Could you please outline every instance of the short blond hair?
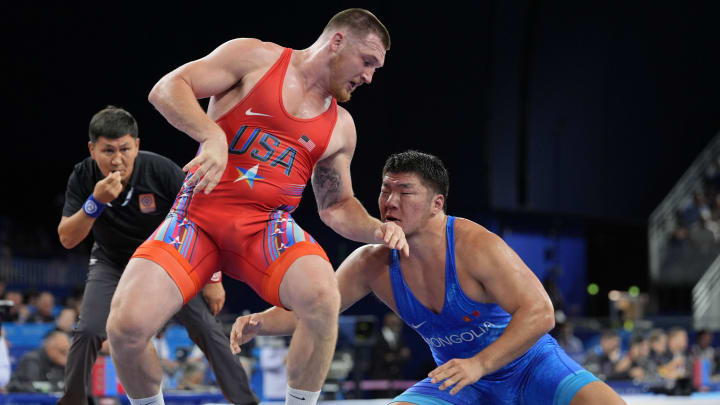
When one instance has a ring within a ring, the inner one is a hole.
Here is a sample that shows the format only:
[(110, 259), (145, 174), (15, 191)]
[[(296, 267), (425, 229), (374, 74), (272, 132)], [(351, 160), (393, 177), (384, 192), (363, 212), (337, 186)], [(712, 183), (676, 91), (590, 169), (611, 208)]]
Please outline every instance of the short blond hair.
[(333, 16), (326, 26), (323, 32), (325, 32), (342, 27), (348, 28), (357, 35), (362, 36), (372, 33), (376, 34), (382, 42), (386, 50), (390, 49), (391, 42), (389, 33), (387, 29), (374, 14), (367, 10), (359, 8), (350, 8), (342, 11)]

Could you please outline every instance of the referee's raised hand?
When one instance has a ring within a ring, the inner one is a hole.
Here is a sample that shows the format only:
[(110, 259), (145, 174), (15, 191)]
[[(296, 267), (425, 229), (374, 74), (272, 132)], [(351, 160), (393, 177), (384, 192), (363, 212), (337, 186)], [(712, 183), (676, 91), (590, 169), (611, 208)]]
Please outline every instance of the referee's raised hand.
[(97, 182), (94, 188), (93, 196), (99, 203), (106, 204), (116, 199), (122, 191), (123, 187), (121, 180), (121, 174), (118, 170), (110, 173), (107, 177)]

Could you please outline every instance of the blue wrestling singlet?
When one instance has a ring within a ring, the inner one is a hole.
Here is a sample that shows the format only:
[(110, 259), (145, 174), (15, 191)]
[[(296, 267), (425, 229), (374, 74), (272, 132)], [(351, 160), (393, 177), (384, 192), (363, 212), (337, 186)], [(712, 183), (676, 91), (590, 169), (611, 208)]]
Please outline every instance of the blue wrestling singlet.
[[(449, 404), (472, 405), (478, 404), (567, 405), (578, 390), (587, 384), (598, 379), (567, 356), (551, 336), (545, 334), (525, 354), (493, 373), (483, 377), (476, 383), (465, 387), (455, 395), (448, 394), (451, 389), (441, 390), (427, 378), (419, 382), (392, 401), (405, 401), (422, 405), (445, 405)], [(390, 275), (394, 298), (400, 317), (418, 333), (429, 346), (436, 363), (440, 365), (454, 358), (470, 358), (499, 338), (512, 317), (498, 305), (476, 302), (465, 295), (458, 281), (455, 267), (454, 228), (455, 217), (447, 216), (447, 235), (445, 299), (441, 313), (436, 314), (420, 303), (404, 281), (397, 251), (393, 249), (390, 259)]]

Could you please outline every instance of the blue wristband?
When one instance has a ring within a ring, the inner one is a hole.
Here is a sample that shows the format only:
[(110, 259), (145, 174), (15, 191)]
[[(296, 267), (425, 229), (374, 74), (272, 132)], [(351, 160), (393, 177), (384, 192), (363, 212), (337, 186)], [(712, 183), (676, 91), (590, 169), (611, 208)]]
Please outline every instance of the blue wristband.
[(96, 200), (92, 194), (87, 198), (87, 199), (83, 205), (82, 208), (85, 214), (92, 218), (96, 218), (100, 216), (105, 206), (105, 205)]

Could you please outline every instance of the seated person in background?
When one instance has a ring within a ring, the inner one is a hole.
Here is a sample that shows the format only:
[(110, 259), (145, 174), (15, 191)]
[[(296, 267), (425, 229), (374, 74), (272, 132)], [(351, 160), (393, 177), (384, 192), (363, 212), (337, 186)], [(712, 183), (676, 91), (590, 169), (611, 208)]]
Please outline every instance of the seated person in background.
[(697, 332), (697, 340), (690, 350), (691, 355), (693, 359), (709, 359), (711, 371), (710, 369), (711, 376), (719, 372), (718, 368), (717, 357), (720, 353), (712, 346), (713, 340), (713, 335), (712, 331), (705, 329), (707, 330), (701, 330)]
[(670, 361), (659, 367), (659, 374), (663, 377), (672, 380), (676, 380), (689, 377), (691, 367), (688, 363), (689, 359), (687, 355), (688, 343), (688, 337), (685, 329), (678, 327), (673, 327), (668, 333), (668, 348), (671, 355)]
[(30, 315), (28, 307), (26, 306), (24, 302), (22, 293), (15, 291), (7, 291), (4, 299), (12, 301), (14, 305), (10, 308), (8, 316), (2, 321), (6, 322), (23, 323), (28, 319)]
[(35, 300), (35, 312), (30, 317), (27, 322), (32, 323), (43, 323), (54, 322), (55, 318), (53, 312), (55, 305), (55, 299), (52, 293), (43, 290)]
[(592, 350), (587, 356), (583, 366), (589, 371), (594, 374), (599, 378), (605, 380), (609, 377), (614, 374), (616, 365), (620, 359), (620, 338), (615, 330), (606, 330), (601, 337), (599, 346)]
[(205, 372), (207, 368), (204, 362), (198, 362), (194, 361), (185, 363), (181, 367), (181, 377), (177, 388), (180, 390), (184, 390), (200, 392), (206, 392), (211, 391), (215, 388), (204, 384)]
[(163, 326), (151, 340), (161, 364), (163, 375), (162, 388), (165, 389), (170, 388), (168, 385), (171, 380), (173, 375), (177, 372), (180, 367), (180, 364), (174, 360), (167, 341), (165, 335), (168, 325)]
[(64, 376), (64, 370), (67, 360), (70, 344), (69, 336), (65, 332), (53, 330), (46, 336), (41, 347), (24, 355), (21, 359), (7, 386), (8, 391), (13, 392), (61, 392)]
[(671, 361), (672, 356), (667, 348), (667, 335), (664, 330), (658, 328), (651, 331), (649, 337), (650, 350), (649, 361), (649, 375), (647, 377), (650, 379), (660, 379), (659, 371), (660, 367)]
[[(574, 335), (574, 326), (562, 312), (556, 311), (556, 327), (551, 333), (558, 343), (572, 359), (579, 363), (583, 363), (585, 356), (584, 348), (582, 342), (578, 337)], [(560, 312), (563, 316), (558, 316)]]
[(650, 353), (649, 343), (645, 336), (640, 334), (634, 334), (631, 339), (629, 350), (620, 360), (616, 365), (615, 372), (610, 378), (613, 379), (630, 379), (638, 381), (645, 379), (647, 374), (649, 359), (649, 351)]
[(71, 333), (74, 326), (77, 320), (77, 313), (75, 309), (66, 307), (62, 309), (56, 320), (56, 328), (63, 331), (67, 333)]
[[(393, 312), (387, 312), (383, 319), (383, 325), (377, 340), (373, 348), (372, 357), (373, 361), (370, 369), (369, 378), (377, 380), (399, 380), (403, 379), (403, 368), (410, 357), (410, 350), (405, 343), (402, 335), (403, 329), (403, 320)], [(402, 392), (391, 388), (380, 393), (380, 397), (394, 397)]]

